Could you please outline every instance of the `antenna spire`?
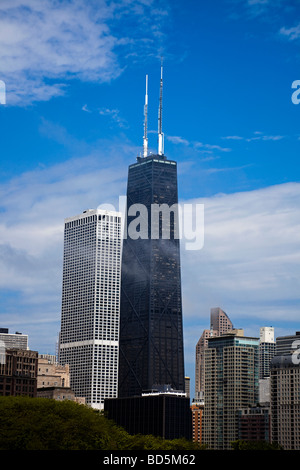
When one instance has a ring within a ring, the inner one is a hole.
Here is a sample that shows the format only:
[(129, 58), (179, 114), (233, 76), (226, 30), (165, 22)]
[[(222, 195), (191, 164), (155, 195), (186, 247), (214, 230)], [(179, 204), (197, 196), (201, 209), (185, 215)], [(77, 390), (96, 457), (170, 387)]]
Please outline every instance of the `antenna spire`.
[(148, 153), (148, 143), (147, 132), (148, 108), (148, 75), (146, 75), (146, 92), (145, 96), (144, 115), (144, 128), (143, 147), (143, 153), (144, 157), (147, 157)]
[(164, 152), (164, 135), (162, 132), (162, 102), (163, 82), (163, 61), (161, 57), (161, 68), (160, 89), (159, 105), (158, 118), (158, 154), (163, 156)]

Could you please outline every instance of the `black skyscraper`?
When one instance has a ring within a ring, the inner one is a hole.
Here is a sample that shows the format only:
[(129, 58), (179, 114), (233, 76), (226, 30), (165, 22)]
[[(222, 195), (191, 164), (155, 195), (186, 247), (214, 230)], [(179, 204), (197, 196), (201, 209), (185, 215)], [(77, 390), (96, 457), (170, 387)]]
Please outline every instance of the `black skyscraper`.
[[(137, 395), (158, 385), (169, 385), (176, 390), (184, 390), (184, 371), (181, 284), (180, 251), (178, 232), (178, 216), (177, 163), (169, 160), (163, 155), (151, 155), (137, 158), (137, 163), (130, 165), (128, 175), (127, 200), (127, 213), (134, 204), (142, 205), (141, 210), (131, 217), (127, 216), (127, 228), (130, 233), (130, 223), (136, 224), (138, 220), (141, 237), (136, 239), (129, 233), (123, 244), (121, 291), (120, 337), (119, 378), (119, 397), (127, 397)], [(157, 226), (154, 206), (165, 204), (166, 212), (160, 216), (158, 239), (154, 233)], [(163, 222), (169, 222), (170, 232), (162, 230)], [(145, 209), (148, 217), (144, 219)]]

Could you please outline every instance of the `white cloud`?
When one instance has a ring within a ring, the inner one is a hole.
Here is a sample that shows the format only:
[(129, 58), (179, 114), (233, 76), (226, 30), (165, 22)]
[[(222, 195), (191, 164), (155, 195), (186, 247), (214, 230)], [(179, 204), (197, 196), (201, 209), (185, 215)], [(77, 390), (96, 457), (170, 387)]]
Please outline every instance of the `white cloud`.
[(234, 135), (230, 136), (227, 136), (222, 138), (229, 140), (244, 140), (244, 138), (240, 136)]
[(195, 142), (194, 144), (195, 148), (202, 148), (210, 150), (218, 150), (222, 152), (229, 152), (232, 150), (229, 148), (225, 148), (215, 144), (205, 144), (201, 142)]
[(239, 318), (240, 325), (249, 318), (259, 318), (261, 322), (272, 320), (279, 321), (284, 317), (286, 321), (298, 321), (299, 316), (300, 258), (299, 234), (300, 230), (300, 184), (289, 183), (247, 192), (216, 196), (201, 201), (205, 206), (205, 232), (204, 248), (198, 252), (187, 252), (183, 254), (183, 276), (185, 283), (185, 296), (188, 300), (185, 315), (193, 317), (208, 318), (210, 307), (223, 306), (228, 313), (232, 313)]
[[(137, 36), (133, 39), (126, 36), (126, 21), (133, 20), (140, 24), (147, 8), (147, 16), (149, 23), (155, 15), (162, 17), (164, 12), (156, 10), (151, 14), (151, 6), (156, 0), (146, 2), (142, 0), (134, 1), (122, 0), (118, 2), (109, 2), (105, 0), (92, 0), (88, 2), (81, 0), (42, 0), (0, 0), (0, 49), (1, 79), (5, 81), (7, 90), (7, 105), (26, 104), (35, 101), (46, 100), (64, 94), (69, 80), (74, 78), (87, 82), (107, 82), (117, 77), (122, 71), (119, 58), (120, 48), (129, 48), (129, 44), (137, 46)], [(153, 37), (158, 33), (147, 28), (147, 34)], [(135, 27), (135, 34), (142, 34), (141, 28)]]
[(179, 136), (173, 136), (167, 135), (166, 138), (171, 142), (175, 144), (178, 144), (189, 145), (189, 144), (188, 140), (183, 138)]
[(223, 152), (229, 152), (232, 150), (229, 148), (225, 148), (221, 146), (214, 144), (209, 144), (197, 141), (193, 141), (191, 142), (184, 138), (180, 136), (174, 136), (166, 135), (166, 139), (174, 144), (179, 144), (187, 146), (190, 146), (197, 150), (199, 150), (206, 153), (216, 150)]
[(107, 81), (121, 73), (113, 50), (116, 40), (109, 32), (105, 22), (111, 14), (104, 1), (99, 1), (97, 11), (86, 3), (80, 1), (66, 2), (29, 0), (23, 1), (19, 0), (3, 1), (0, 5), (0, 50), (1, 72), (4, 76), (7, 85), (8, 95), (8, 102), (15, 103), (19, 101), (46, 100), (53, 96), (62, 94), (64, 89), (63, 81), (66, 76), (70, 78), (74, 77), (84, 80), (92, 80)]
[(84, 104), (82, 107), (82, 111), (86, 112), (91, 113), (91, 111), (88, 107), (87, 104)]
[(230, 140), (243, 140), (247, 142), (258, 141), (276, 141), (281, 140), (285, 138), (285, 136), (279, 135), (265, 135), (261, 132), (260, 131), (256, 131), (253, 136), (249, 137), (244, 137), (236, 135), (227, 136), (223, 137), (223, 139)]
[(232, 167), (210, 168), (202, 170), (202, 172), (208, 174), (208, 175), (216, 173), (228, 172), (232, 171), (241, 170), (250, 166), (251, 165), (242, 165), (240, 166)]
[[(285, 137), (281, 135), (267, 135), (265, 136), (259, 137), (256, 139), (261, 140), (267, 140), (276, 141), (281, 140)], [(253, 138), (249, 140), (253, 140), (256, 138)]]
[(103, 108), (99, 110), (99, 114), (105, 116), (109, 116), (112, 120), (114, 122), (120, 127), (123, 128), (128, 128), (128, 124), (125, 119), (123, 119), (120, 115), (120, 111), (117, 109), (115, 109)]
[(280, 34), (284, 36), (287, 36), (289, 40), (295, 40), (299, 38), (300, 36), (300, 24), (297, 25), (297, 26), (289, 28), (282, 27), (280, 30)]

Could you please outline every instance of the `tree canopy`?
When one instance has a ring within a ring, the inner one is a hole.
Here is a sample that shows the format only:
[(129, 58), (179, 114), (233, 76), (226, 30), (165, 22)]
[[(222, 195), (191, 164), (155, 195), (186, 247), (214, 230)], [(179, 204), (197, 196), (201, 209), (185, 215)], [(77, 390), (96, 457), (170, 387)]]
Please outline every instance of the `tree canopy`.
[(129, 435), (125, 430), (106, 418), (103, 414), (88, 407), (71, 401), (59, 401), (42, 398), (16, 397), (0, 397), (0, 450), (133, 450), (198, 450), (202, 448), (199, 444), (185, 439), (165, 440), (159, 437), (138, 435), (134, 436)]
[(250, 441), (238, 440), (231, 443), (233, 450), (249, 450), (247, 451), (256, 450), (282, 450), (282, 448), (279, 444), (275, 443), (271, 443), (263, 441)]

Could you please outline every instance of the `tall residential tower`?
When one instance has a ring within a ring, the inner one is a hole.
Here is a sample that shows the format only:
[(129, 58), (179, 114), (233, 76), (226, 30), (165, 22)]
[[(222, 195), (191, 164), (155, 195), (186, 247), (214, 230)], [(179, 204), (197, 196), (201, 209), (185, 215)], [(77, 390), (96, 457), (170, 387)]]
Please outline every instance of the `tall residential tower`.
[(221, 308), (217, 307), (218, 308), (211, 308), (210, 313), (210, 329), (205, 329), (202, 334), (198, 341), (196, 346), (195, 363), (195, 400), (204, 400), (205, 380), (205, 367), (204, 358), (205, 350), (208, 344), (208, 339), (213, 336), (219, 336), (233, 329), (233, 325), (231, 321), (228, 316)]
[(233, 330), (220, 336), (209, 338), (207, 347), (205, 351), (205, 395), (204, 418), (204, 442), (210, 449), (219, 450), (231, 450), (231, 443), (239, 438), (238, 419), (238, 410), (258, 404), (258, 348), (259, 342), (258, 338), (245, 337), (242, 330)]
[(276, 344), (274, 338), (274, 327), (261, 327), (260, 330), (259, 358), (259, 378), (264, 379), (270, 377), (270, 363), (275, 354), (275, 348)]

